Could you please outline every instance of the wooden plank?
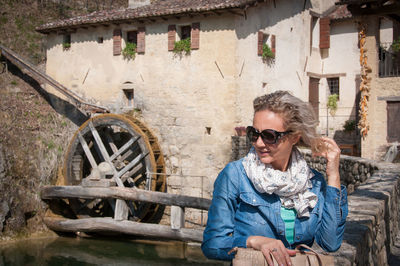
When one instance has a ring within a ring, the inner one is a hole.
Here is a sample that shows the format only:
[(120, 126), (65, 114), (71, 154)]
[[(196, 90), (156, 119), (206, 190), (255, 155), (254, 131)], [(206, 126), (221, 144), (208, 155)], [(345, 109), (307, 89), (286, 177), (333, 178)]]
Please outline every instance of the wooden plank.
[(191, 229), (183, 228), (179, 230), (172, 230), (169, 226), (156, 224), (142, 223), (124, 220), (125, 221), (117, 221), (111, 218), (94, 218), (72, 219), (67, 219), (51, 217), (44, 217), (44, 221), (48, 228), (55, 231), (64, 232), (111, 232), (127, 234), (170, 239), (201, 242), (203, 238), (203, 230), (199, 229)]
[(161, 192), (149, 191), (133, 188), (112, 187), (108, 188), (94, 187), (70, 186), (46, 186), (41, 189), (41, 198), (44, 199), (73, 198), (114, 198), (128, 200), (149, 202), (166, 205), (171, 205), (192, 208), (208, 210), (212, 200), (189, 196), (172, 194)]

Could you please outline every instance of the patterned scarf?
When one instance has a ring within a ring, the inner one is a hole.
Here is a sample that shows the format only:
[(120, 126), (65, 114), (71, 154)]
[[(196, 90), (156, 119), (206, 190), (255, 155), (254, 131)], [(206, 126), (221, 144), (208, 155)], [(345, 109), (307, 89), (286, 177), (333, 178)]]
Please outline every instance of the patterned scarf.
[(279, 196), (283, 207), (296, 210), (298, 217), (310, 217), (309, 208), (314, 208), (318, 200), (317, 195), (308, 190), (313, 186), (310, 180), (314, 175), (305, 160), (297, 148), (293, 147), (291, 157), (287, 171), (285, 172), (273, 169), (271, 165), (262, 163), (253, 147), (244, 158), (243, 163), (244, 168), (248, 177), (252, 182), (258, 192), (271, 194), (274, 193)]

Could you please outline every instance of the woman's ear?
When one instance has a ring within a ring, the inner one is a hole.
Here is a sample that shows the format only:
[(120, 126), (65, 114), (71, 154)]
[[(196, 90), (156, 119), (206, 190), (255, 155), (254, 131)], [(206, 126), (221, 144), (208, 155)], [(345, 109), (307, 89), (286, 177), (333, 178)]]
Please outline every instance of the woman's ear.
[(301, 137), (302, 136), (298, 133), (291, 135), (291, 138), (290, 138), (292, 145), (296, 145), (299, 141)]

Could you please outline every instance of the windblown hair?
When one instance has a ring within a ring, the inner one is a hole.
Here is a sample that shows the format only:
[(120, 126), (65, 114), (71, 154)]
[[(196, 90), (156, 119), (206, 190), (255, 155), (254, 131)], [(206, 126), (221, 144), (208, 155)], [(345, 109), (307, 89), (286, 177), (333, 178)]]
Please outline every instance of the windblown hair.
[(284, 125), (287, 131), (291, 131), (295, 134), (300, 134), (302, 140), (305, 145), (310, 146), (313, 151), (320, 151), (322, 147), (322, 143), (320, 139), (320, 135), (316, 133), (316, 127), (318, 124), (315, 114), (309, 103), (305, 102), (285, 91), (277, 91), (270, 94), (267, 94), (256, 98), (253, 103), (255, 113), (259, 111), (267, 110), (279, 114), (284, 121)]

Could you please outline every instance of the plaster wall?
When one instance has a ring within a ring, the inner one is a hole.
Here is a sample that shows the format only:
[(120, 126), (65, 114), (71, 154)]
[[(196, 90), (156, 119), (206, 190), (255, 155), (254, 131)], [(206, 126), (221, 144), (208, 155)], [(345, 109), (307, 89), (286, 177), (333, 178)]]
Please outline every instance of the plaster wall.
[(380, 23), (379, 38), (381, 43), (392, 43), (393, 41), (393, 29), (394, 25), (393, 21), (386, 18), (382, 18), (380, 19)]
[[(320, 128), (324, 131), (328, 125), (329, 135), (333, 134), (335, 130), (343, 130), (344, 121), (349, 120), (356, 120), (356, 94), (359, 89), (359, 80), (360, 70), (358, 40), (358, 31), (356, 22), (351, 20), (331, 22), (330, 48), (326, 50), (321, 65), (322, 74), (326, 77), (321, 78), (319, 86), (320, 110)], [(326, 111), (327, 100), (330, 94), (329, 88), (326, 75), (329, 77), (339, 77), (339, 98), (337, 110), (333, 116)]]
[[(256, 9), (249, 10), (247, 17), (247, 21), (240, 19), (236, 19), (236, 32), (238, 39), (236, 54), (237, 90), (236, 98), (237, 102), (237, 114), (236, 121), (237, 125), (246, 126), (252, 124), (253, 110), (252, 101), (258, 96), (278, 90), (287, 90), (296, 96), (308, 101), (307, 80), (304, 71), (304, 67), (306, 59), (306, 53), (309, 49), (310, 18), (307, 11), (302, 11), (303, 3), (290, 1), (278, 1), (275, 8), (273, 3), (261, 6)], [(257, 56), (257, 33), (260, 29), (267, 37), (271, 35), (276, 35), (276, 50), (275, 59), (264, 62), (261, 56)]]

